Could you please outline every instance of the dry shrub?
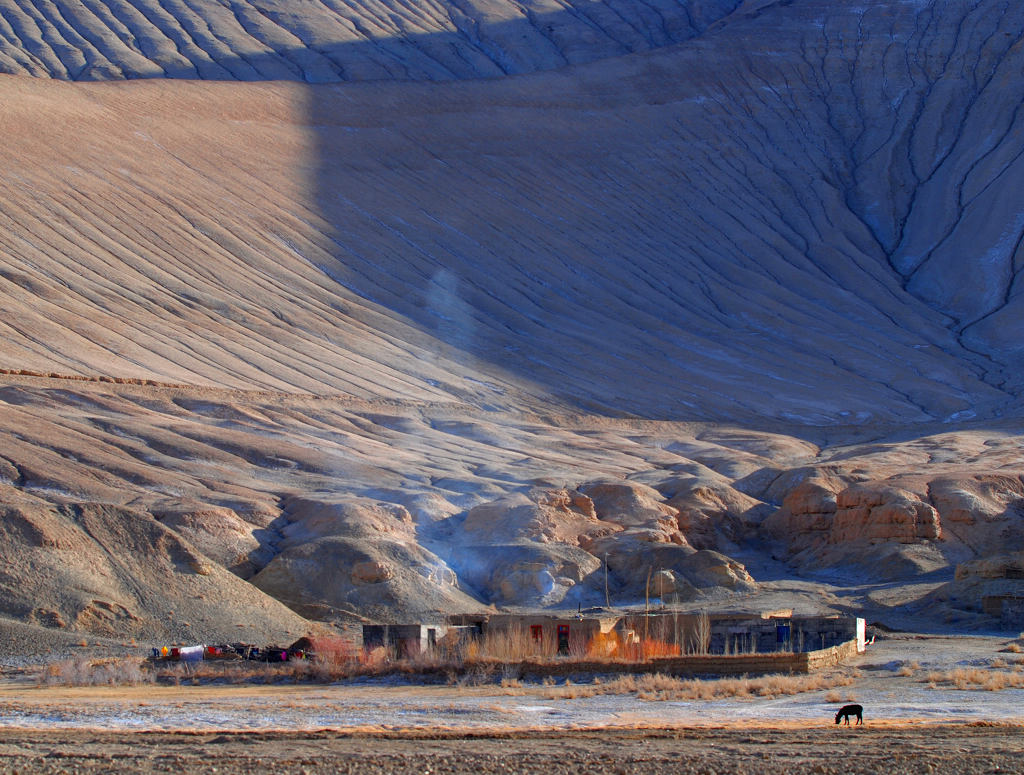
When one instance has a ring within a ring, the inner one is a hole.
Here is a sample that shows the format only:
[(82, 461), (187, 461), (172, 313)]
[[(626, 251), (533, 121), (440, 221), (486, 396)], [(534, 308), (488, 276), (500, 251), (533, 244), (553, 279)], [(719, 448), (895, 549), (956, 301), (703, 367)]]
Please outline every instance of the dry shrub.
[(473, 665), (460, 676), (456, 683), (458, 687), (481, 686), (496, 683), (497, 665), (491, 662), (482, 662)]
[(571, 698), (586, 696), (624, 694), (635, 694), (638, 699), (652, 701), (679, 700), (710, 700), (723, 698), (770, 697), (816, 691), (831, 687), (849, 685), (854, 679), (842, 673), (808, 675), (770, 675), (755, 677), (728, 678), (712, 680), (686, 679), (659, 674), (625, 675), (603, 682), (596, 682), (586, 687), (552, 687), (546, 694), (551, 699)]
[[(849, 686), (854, 680), (854, 676), (846, 673), (823, 673), (807, 675), (774, 675), (755, 680), (754, 693), (764, 696), (790, 695), (813, 691), (817, 691), (838, 686)], [(755, 684), (759, 680), (761, 685)]]
[(621, 654), (622, 639), (618, 632), (614, 631), (597, 633), (590, 641), (587, 645), (586, 654), (589, 659), (615, 658)]
[(230, 684), (299, 682), (308, 681), (328, 682), (369, 672), (362, 665), (356, 654), (349, 659), (339, 658), (335, 659), (327, 658), (292, 659), (286, 662), (272, 663), (244, 660), (206, 660), (195, 662), (159, 662), (149, 670), (154, 680), (175, 685), (186, 683), (197, 685), (208, 683), (226, 683)]
[(153, 677), (142, 670), (142, 660), (128, 658), (95, 660), (79, 657), (49, 664), (43, 674), (43, 682), (49, 685), (78, 686), (119, 685), (134, 685), (152, 682)]
[(391, 659), (388, 649), (383, 646), (372, 649), (364, 650), (360, 656), (360, 661), (364, 666), (371, 667), (377, 667), (387, 664)]
[[(537, 640), (524, 628), (514, 626), (509, 628), (487, 632), (483, 637), (462, 644), (459, 652), (449, 655), (448, 661), (468, 665), (490, 661), (501, 663), (546, 662), (561, 657), (557, 652), (557, 644), (548, 636)], [(619, 633), (613, 632), (599, 633), (585, 643), (581, 640), (570, 639), (568, 660), (606, 661), (642, 661), (658, 657), (677, 656), (681, 653), (678, 646), (653, 639), (625, 644)]]
[(624, 639), (618, 631), (613, 631), (598, 633), (586, 644), (585, 655), (588, 659), (598, 661), (605, 659), (639, 662), (651, 659), (677, 656), (681, 656), (681, 649), (679, 645), (656, 638), (643, 638), (632, 640)]
[(680, 656), (681, 650), (678, 645), (650, 638), (641, 640), (634, 644), (629, 644), (624, 650), (623, 656), (626, 660), (639, 662), (651, 659)]
[(336, 637), (312, 637), (310, 641), (310, 649), (315, 655), (315, 659), (326, 664), (343, 664), (355, 660), (358, 655), (358, 651), (351, 642), (345, 639)]
[(489, 631), (481, 638), (470, 641), (464, 648), (464, 660), (469, 663), (480, 661), (519, 662), (529, 659), (554, 655), (554, 644), (534, 640), (522, 627), (514, 626), (507, 629)]
[(951, 685), (958, 690), (973, 690), (996, 691), (1012, 688), (1017, 689), (1024, 688), (1024, 673), (1016, 671), (1010, 671), (976, 668), (958, 668), (950, 671), (929, 673), (926, 678), (929, 688), (947, 687)]

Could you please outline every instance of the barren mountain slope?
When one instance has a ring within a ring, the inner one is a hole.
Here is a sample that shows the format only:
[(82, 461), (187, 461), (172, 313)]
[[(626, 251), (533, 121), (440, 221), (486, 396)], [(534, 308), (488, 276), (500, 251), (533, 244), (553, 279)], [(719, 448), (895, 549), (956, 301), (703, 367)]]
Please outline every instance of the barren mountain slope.
[[(4, 10), (7, 69), (62, 78), (153, 76), (391, 80), (349, 84), (202, 82), (155, 77), (142, 82), (73, 83), (22, 76), (0, 76), (0, 294), (9, 312), (0, 323), (4, 502), (46, 505), (116, 504), (309, 617), (359, 612), (383, 619), (484, 605), (601, 603), (605, 561), (618, 602), (642, 599), (652, 569), (665, 596), (697, 604), (755, 593), (759, 575), (786, 576), (771, 554), (811, 571), (866, 569), (878, 579), (952, 578), (953, 564), (1021, 547), (1020, 368), (1021, 115), (1024, 9), (1013, 3), (794, 2), (673, 3), (690, 21), (657, 26), (648, 4), (575, 4), (554, 36), (562, 60), (543, 54), (533, 6), (414, 4), (438, 29), (351, 47), (315, 3), (255, 25), (252, 7), (188, 5), (118, 6), (121, 31), (100, 3), (19, 5), (63, 20), (14, 29), (15, 7)], [(121, 594), (99, 576), (74, 582), (101, 596), (40, 601), (63, 622), (86, 621), (75, 607)], [(615, 48), (596, 16), (614, 10), (640, 36)], [(409, 64), (442, 49), (467, 65), (434, 70)], [(395, 11), (358, 3), (344, 13), (409, 20)], [(498, 63), (517, 76), (468, 80)], [(257, 589), (239, 617), (264, 616)], [(314, 44), (297, 34), (301, 27), (327, 37)]]
[(89, 0), (85, 2), (5, 0), (0, 4), (0, 72), (79, 80), (108, 80), (122, 78), (172, 78), (232, 80), (294, 80), (308, 82), (393, 79), (445, 80), (524, 73), (659, 47), (691, 38), (743, 5), (739, 0), (672, 0), (596, 2), (592, 0), (456, 0), (371, 0), (284, 2), (277, 0), (237, 0), (230, 3), (201, 0), (158, 2), (151, 0)]
[(1022, 11), (991, 2), (971, 11), (958, 5), (859, 7), (802, 2), (745, 15), (676, 47), (551, 73), (492, 81), (305, 87), (168, 82), (73, 85), (17, 78), (4, 82), (4, 256), (15, 317), (5, 337), (2, 366), (248, 387), (520, 404), (523, 391), (538, 401), (659, 418), (746, 419), (765, 415), (804, 422), (947, 419), (1012, 410), (1019, 388), (1015, 252), (1024, 225), (1017, 222)]

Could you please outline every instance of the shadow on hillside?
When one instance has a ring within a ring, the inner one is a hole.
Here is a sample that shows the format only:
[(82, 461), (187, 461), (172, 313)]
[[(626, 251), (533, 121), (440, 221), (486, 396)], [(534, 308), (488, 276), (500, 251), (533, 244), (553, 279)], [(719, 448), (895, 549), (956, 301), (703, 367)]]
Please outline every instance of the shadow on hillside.
[[(738, 9), (741, 0), (698, 0), (654, 6), (643, 3), (609, 3), (598, 0), (570, 0), (557, 11), (537, 12), (527, 6), (507, 7), (515, 16), (500, 17), (501, 6), (476, 8), (473, 2), (449, 4), (445, 13), (434, 8), (382, 9), (356, 4), (350, 8), (312, 2), (295, 15), (261, 7), (259, 1), (241, 2), (232, 7), (233, 19), (224, 16), (220, 7), (205, 11), (202, 0), (191, 8), (161, 6), (159, 14), (127, 14), (120, 8), (106, 8), (104, 13), (54, 20), (54, 25), (32, 25), (16, 14), (9, 21), (12, 47), (6, 60), (0, 56), (0, 72), (16, 72), (29, 64), (17, 51), (33, 51), (32, 74), (83, 80), (106, 80), (119, 77), (255, 81), (288, 80), (317, 84), (342, 81), (443, 80), (495, 77), (546, 70), (657, 48), (690, 39)], [(210, 16), (199, 25), (192, 14)]]
[[(671, 56), (620, 56), (657, 49), (705, 34), (754, 48), (757, 31), (743, 21), (761, 13), (776, 13), (778, 29), (799, 30), (800, 14), (768, 4), (748, 13), (737, 0), (678, 3), (668, 8), (580, 0), (564, 10), (494, 23), (453, 15), (454, 32), (408, 34), (362, 42), (288, 46), (248, 56), (218, 55), (168, 75), (358, 83), (309, 86), (308, 123), (316, 138), (313, 207), (326, 225), (330, 256), (316, 265), (333, 282), (376, 308), (394, 328), (384, 333), (410, 354), (400, 373), (414, 395), (444, 395), (487, 408), (537, 403), (601, 415), (803, 426), (963, 418), (978, 395), (993, 406), (1007, 397), (986, 383), (988, 365), (953, 341), (944, 322), (911, 298), (865, 223), (844, 202), (844, 147), (819, 77), (813, 63), (741, 59), (727, 76), (702, 65), (712, 46), (679, 46)], [(774, 91), (772, 77), (804, 79), (803, 65), (815, 70), (786, 97)], [(822, 148), (790, 143), (795, 125), (811, 135), (820, 130)]]

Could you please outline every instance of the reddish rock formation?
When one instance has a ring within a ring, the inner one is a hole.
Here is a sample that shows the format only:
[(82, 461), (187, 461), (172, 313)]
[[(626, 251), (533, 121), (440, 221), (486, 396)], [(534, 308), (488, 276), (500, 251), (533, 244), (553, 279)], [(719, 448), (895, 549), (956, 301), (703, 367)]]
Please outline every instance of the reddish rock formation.
[(861, 540), (876, 541), (895, 541), (901, 543), (913, 543), (927, 540), (934, 541), (941, 538), (939, 515), (934, 507), (924, 502), (915, 494), (883, 483), (866, 482), (854, 485), (838, 493), (836, 497), (836, 510), (827, 538), (830, 543), (837, 544)]
[(597, 514), (603, 521), (617, 525), (622, 529), (621, 538), (656, 543), (670, 543), (688, 547), (685, 536), (679, 529), (678, 510), (667, 504), (663, 496), (652, 487), (632, 482), (599, 482), (582, 486), (580, 490), (592, 500)]

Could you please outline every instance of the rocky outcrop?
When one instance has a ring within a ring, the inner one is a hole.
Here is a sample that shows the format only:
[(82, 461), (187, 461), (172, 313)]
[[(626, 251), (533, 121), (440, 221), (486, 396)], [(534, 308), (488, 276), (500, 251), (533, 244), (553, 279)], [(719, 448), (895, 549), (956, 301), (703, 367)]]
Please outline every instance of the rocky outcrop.
[(795, 561), (820, 567), (859, 564), (869, 568), (880, 577), (897, 577), (934, 570), (1003, 551), (1007, 545), (1014, 546), (1024, 540), (1024, 487), (1019, 476), (992, 474), (926, 476), (901, 473), (889, 479), (848, 482), (859, 477), (851, 472), (845, 478), (834, 468), (818, 471), (808, 469), (786, 479), (792, 486), (779, 509), (762, 523), (766, 534), (781, 542)]
[(780, 508), (763, 521), (763, 530), (767, 535), (784, 541), (789, 551), (794, 553), (829, 542), (837, 507), (837, 494), (846, 487), (842, 481), (834, 477), (819, 475), (813, 472), (803, 471), (790, 480), (793, 484), (792, 489), (785, 493)]
[(693, 554), (682, 566), (678, 566), (689, 583), (699, 588), (723, 588), (734, 591), (749, 591), (755, 588), (756, 582), (741, 563), (722, 554), (708, 550), (700, 550)]
[[(994, 623), (990, 616), (1000, 617), (1000, 598), (1024, 598), (1024, 551), (1015, 551), (1007, 553), (999, 553), (961, 563), (956, 566), (954, 578), (933, 591), (924, 602), (929, 605), (948, 605), (957, 610), (960, 615), (987, 613), (983, 625), (991, 629)], [(997, 627), (1005, 627), (1009, 622), (1005, 620), (998, 622)], [(1018, 632), (1020, 627), (1015, 627), (1014, 632)]]
[(695, 481), (678, 489), (665, 504), (677, 510), (676, 521), (680, 532), (691, 546), (698, 549), (719, 549), (724, 551), (726, 547), (745, 540), (768, 514), (772, 513), (771, 507), (759, 500), (737, 490), (729, 484)]
[(357, 562), (352, 565), (351, 576), (351, 581), (353, 585), (376, 584), (388, 581), (394, 577), (395, 573), (391, 566), (386, 563), (379, 560), (371, 560), (367, 561)]
[(961, 582), (972, 580), (1012, 580), (1018, 582), (1024, 582), (1024, 552), (1018, 552), (1003, 554), (978, 559), (958, 565), (955, 571), (955, 580)]
[(580, 491), (592, 500), (596, 511), (603, 521), (619, 526), (621, 533), (618, 539), (654, 543), (669, 543), (688, 546), (685, 536), (679, 529), (678, 510), (667, 504), (664, 497), (655, 489), (646, 485), (630, 482), (598, 482), (581, 486)]
[(808, 469), (786, 479), (788, 490), (779, 509), (764, 521), (764, 531), (783, 543), (793, 556), (802, 553), (802, 560), (821, 563), (827, 554), (831, 563), (842, 564), (845, 546), (850, 555), (866, 556), (865, 545), (878, 548), (879, 556), (903, 552), (893, 545), (932, 545), (935, 550), (921, 569), (934, 569), (937, 563), (950, 566), (980, 556), (1001, 552), (1007, 545), (1014, 546), (1024, 540), (1024, 487), (1019, 476), (991, 474), (925, 476), (902, 473), (885, 480), (848, 481), (859, 477), (851, 472), (844, 478), (836, 468), (818, 470)]
[(53, 627), (120, 638), (136, 637), (169, 642), (199, 638), (224, 640), (280, 638), (306, 633), (309, 623), (204, 555), (196, 547), (147, 514), (129, 509), (91, 504), (58, 506), (26, 502), (0, 508), (0, 614)]
[(709, 590), (749, 591), (755, 584), (741, 564), (714, 552), (693, 550), (679, 530), (678, 513), (655, 488), (635, 482), (606, 481), (583, 484), (575, 491), (534, 489), (474, 507), (467, 515), (461, 529), (469, 544), (452, 553), (451, 561), (460, 578), (486, 601), (501, 605), (550, 605), (572, 601), (591, 604), (604, 600), (606, 587), (619, 600), (639, 600), (645, 596), (645, 585), (650, 574), (664, 599), (690, 600)]
[(741, 563), (717, 552), (670, 545), (658, 545), (643, 551), (627, 545), (608, 555), (608, 564), (615, 582), (614, 590), (617, 600), (645, 598), (654, 595), (666, 602), (688, 602), (707, 596), (753, 592), (757, 587), (756, 581)]
[(251, 580), (253, 585), (272, 597), (282, 601), (298, 613), (311, 619), (335, 621), (357, 616), (395, 623), (421, 618), (433, 618), (448, 612), (477, 612), (483, 607), (481, 603), (461, 590), (457, 576), (442, 559), (412, 541), (386, 537), (375, 540), (338, 535), (330, 535), (295, 544), (278, 555)]
[(593, 500), (579, 491), (535, 489), (525, 493), (516, 493), (475, 507), (468, 512), (461, 526), (469, 542), (483, 544), (496, 542), (533, 541), (541, 543), (558, 543), (576, 546), (585, 545), (598, 538), (621, 531), (621, 524), (598, 518)]
[(405, 505), (343, 495), (295, 496), (284, 502), (283, 517), (287, 523), (278, 529), (279, 538), (272, 543), (277, 554), (251, 581), (257, 587), (306, 616), (317, 619), (334, 619), (351, 615), (372, 616), (383, 621), (402, 621), (403, 617), (436, 616), (440, 611), (477, 611), (482, 604), (462, 591), (456, 572), (438, 556), (419, 544), (415, 521)]
[[(767, 535), (782, 543), (795, 562), (817, 567), (869, 567), (872, 574), (879, 579), (899, 578), (936, 569), (949, 562), (934, 545), (942, 539), (942, 527), (939, 512), (919, 495), (888, 482), (868, 481), (845, 486), (835, 474), (824, 473), (820, 475), (809, 473), (787, 494), (780, 509), (764, 521), (763, 527)], [(931, 548), (904, 548), (911, 545), (924, 545)]]
[(402, 505), (363, 498), (340, 495), (321, 498), (302, 496), (292, 497), (285, 501), (282, 515), (286, 522), (279, 530), (281, 537), (277, 544), (281, 549), (296, 546), (327, 536), (358, 537), (368, 539), (412, 540), (415, 535), (414, 521), (408, 510)]
[(467, 546), (458, 553), (458, 559), (453, 561), (458, 569), (460, 578), (477, 591), (484, 600), (492, 604), (531, 607), (555, 605), (566, 602), (566, 597), (578, 597), (581, 591), (576, 587), (589, 579), (593, 587), (593, 578), (603, 563), (598, 558), (574, 546), (563, 544), (542, 544), (522, 542), (514, 544), (497, 544)]
[(957, 477), (945, 476), (932, 480), (929, 484), (929, 494), (942, 519), (944, 535), (949, 544), (962, 548), (959, 558), (1005, 553), (1007, 548), (1024, 544), (1024, 487), (1019, 476), (989, 474)]
[(921, 541), (935, 541), (941, 538), (939, 514), (933, 506), (922, 501), (918, 495), (895, 487), (870, 482), (854, 485), (840, 492), (836, 497), (836, 510), (828, 536), (829, 543), (840, 544), (855, 541), (914, 543)]
[(262, 528), (242, 520), (232, 509), (197, 505), (193, 507), (179, 506), (170, 510), (158, 510), (153, 514), (159, 521), (183, 537), (210, 559), (243, 578), (248, 578), (271, 559), (274, 553), (253, 535)]
[(920, 541), (935, 541), (941, 539), (941, 525), (938, 511), (931, 505), (922, 501), (921, 496), (884, 482), (863, 482), (835, 491), (833, 481), (811, 478), (802, 483), (787, 496), (780, 510), (764, 521), (764, 527), (772, 535), (789, 537), (795, 550), (821, 544), (843, 544), (857, 541), (913, 543)]

